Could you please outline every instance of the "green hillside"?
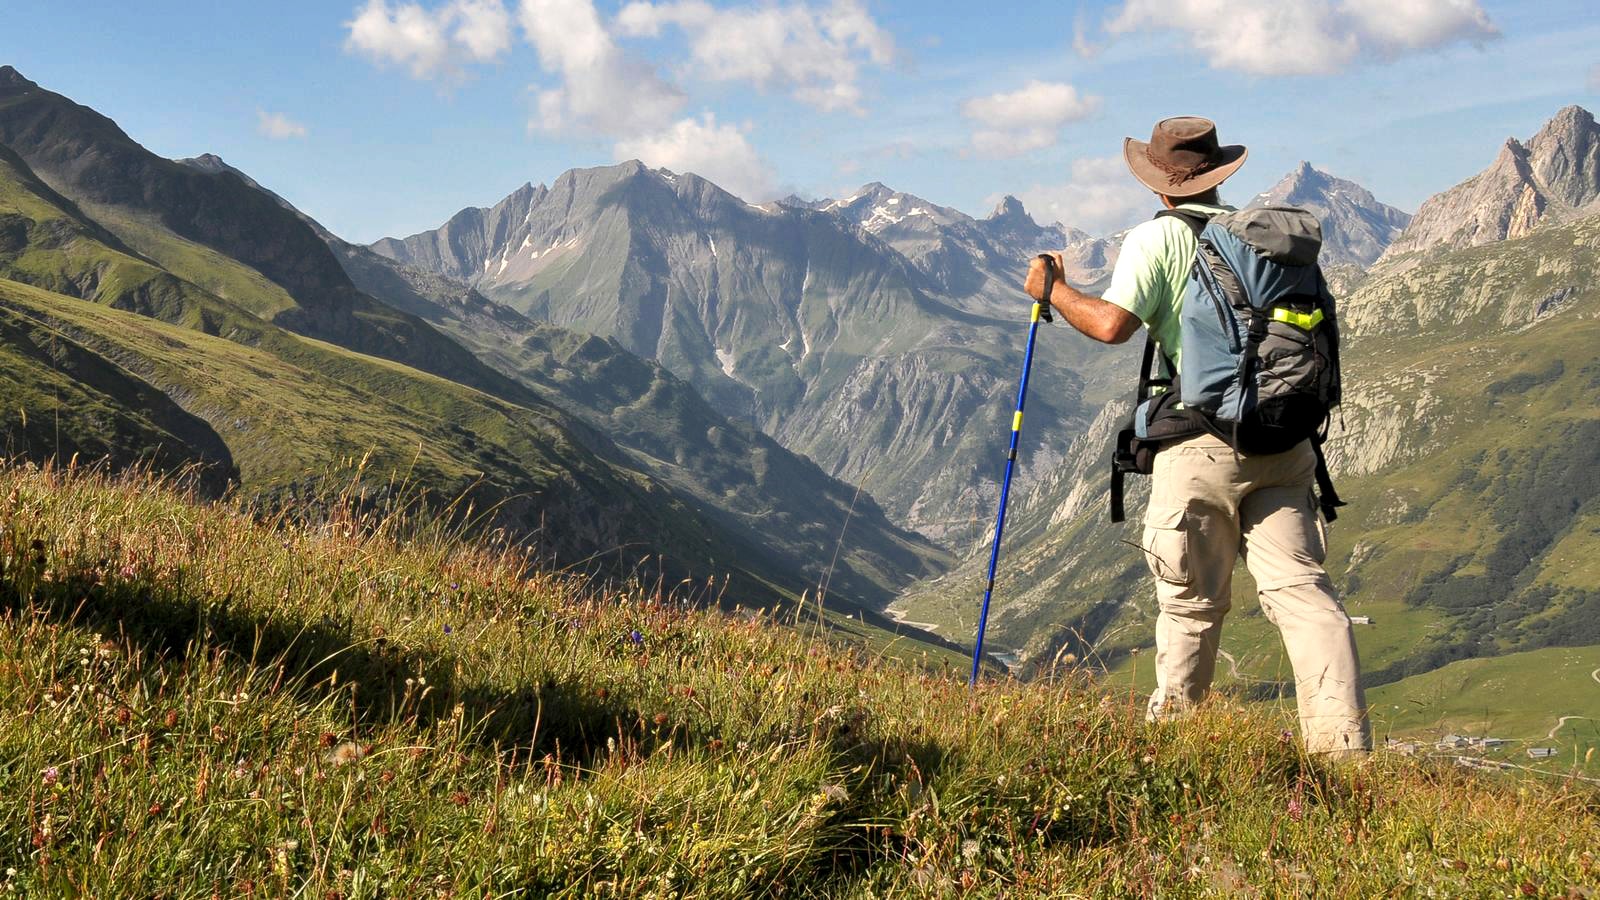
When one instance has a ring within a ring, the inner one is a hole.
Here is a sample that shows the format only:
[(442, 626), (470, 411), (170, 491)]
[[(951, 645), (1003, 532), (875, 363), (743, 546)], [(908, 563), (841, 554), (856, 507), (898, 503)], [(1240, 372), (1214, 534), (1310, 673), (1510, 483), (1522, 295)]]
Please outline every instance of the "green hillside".
[(1279, 737), (1287, 711), (1215, 705), (1181, 726), (1145, 726), (1134, 699), (1071, 679), (1025, 685), (1001, 680), (970, 693), (961, 681), (780, 627), (765, 617), (687, 610), (638, 589), (587, 594), (569, 578), (531, 569), (525, 554), (459, 543), (426, 521), (334, 515), (326, 524), (271, 523), (224, 506), (201, 506), (152, 483), (0, 468), (0, 793), (0, 864), (6, 890), (25, 896), (495, 896), (522, 891), (541, 896), (1285, 896), (1320, 890), (1343, 896), (1578, 896), (1599, 886), (1600, 806), (1593, 788), (1573, 781), (1514, 781), (1383, 755), (1363, 768), (1324, 770)]
[[(157, 156), (138, 144), (110, 119), (30, 81), (8, 66), (0, 66), (0, 144), (8, 148), (7, 159), (24, 162), (32, 177), (72, 205), (75, 213), (93, 220), (96, 239), (140, 258), (250, 314), (293, 332), (321, 339), (365, 354), (387, 358), (493, 393), (510, 392), (513, 402), (519, 400), (512, 385), (416, 317), (391, 309), (357, 290), (320, 237), (295, 214), (231, 171), (212, 171)], [(160, 306), (140, 311), (179, 322), (170, 309)], [(43, 285), (76, 296), (86, 296), (80, 284), (70, 290), (59, 284)]]
[[(1369, 698), (1380, 726), (1400, 735), (1458, 733), (1502, 738), (1511, 742), (1509, 758), (1530, 765), (1521, 750), (1531, 747), (1557, 747), (1562, 751), (1547, 767), (1562, 771), (1583, 760), (1589, 749), (1600, 745), (1600, 652), (1599, 647), (1549, 648), (1492, 658), (1464, 660), (1372, 691)], [(1600, 759), (1590, 759), (1588, 769), (1600, 772)]]

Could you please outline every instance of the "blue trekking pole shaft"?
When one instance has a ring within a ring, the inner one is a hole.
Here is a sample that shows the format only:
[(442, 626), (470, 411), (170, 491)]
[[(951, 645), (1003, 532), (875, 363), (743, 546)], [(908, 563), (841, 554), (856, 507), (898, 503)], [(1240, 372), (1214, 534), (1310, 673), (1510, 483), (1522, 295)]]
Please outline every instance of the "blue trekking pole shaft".
[(973, 662), (969, 685), (975, 685), (980, 674), (985, 631), (994, 587), (1010, 487), (1018, 452), (1019, 438), (1037, 333), (1041, 319), (1051, 321), (1048, 300), (1055, 282), (1054, 258), (1044, 253), (1038, 257), (1044, 261), (1045, 276), (1044, 299), (1035, 301), (1032, 309), (1025, 354), (1010, 436), (1009, 449), (1002, 483), (996, 524), (988, 569), (987, 584), (983, 597), (973, 655)]

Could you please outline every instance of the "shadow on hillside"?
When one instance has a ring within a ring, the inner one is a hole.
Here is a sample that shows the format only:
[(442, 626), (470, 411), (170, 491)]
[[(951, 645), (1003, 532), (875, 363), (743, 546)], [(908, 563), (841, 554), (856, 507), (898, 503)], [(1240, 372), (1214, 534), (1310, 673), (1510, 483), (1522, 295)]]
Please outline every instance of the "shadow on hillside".
[[(597, 690), (596, 686), (553, 678), (509, 690), (474, 682), (458, 669), (457, 659), (399, 646), (380, 637), (360, 634), (348, 617), (299, 622), (268, 617), (224, 599), (214, 600), (178, 590), (156, 589), (135, 581), (70, 579), (41, 583), (26, 570), (42, 568), (37, 561), (9, 558), (0, 581), (0, 608), (25, 612), (123, 637), (163, 659), (182, 658), (197, 649), (225, 650), (237, 662), (260, 670), (281, 671), (281, 682), (302, 702), (314, 704), (336, 695), (354, 711), (356, 730), (403, 721), (421, 730), (454, 717), (459, 704), (465, 721), (477, 725), (471, 739), (525, 761), (558, 752), (563, 763), (589, 767), (608, 751), (607, 741), (633, 741), (644, 751), (667, 741), (676, 745), (703, 744), (710, 737), (682, 729), (657, 735), (625, 696)], [(406, 682), (421, 678), (431, 690), (423, 693)]]

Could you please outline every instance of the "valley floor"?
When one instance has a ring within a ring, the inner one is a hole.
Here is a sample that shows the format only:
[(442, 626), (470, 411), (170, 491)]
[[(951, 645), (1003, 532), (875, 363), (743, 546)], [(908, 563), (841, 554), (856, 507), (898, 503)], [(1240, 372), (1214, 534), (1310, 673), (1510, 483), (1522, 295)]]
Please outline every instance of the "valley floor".
[(303, 897), (618, 896), (1589, 896), (1600, 887), (1600, 793), (1576, 780), (1515, 779), (1383, 754), (1361, 767), (1330, 769), (1301, 755), (1279, 710), (1218, 703), (1180, 725), (1148, 726), (1127, 686), (995, 680), (972, 692), (948, 665), (898, 660), (758, 615), (689, 610), (657, 585), (598, 587), (532, 568), (508, 547), (466, 543), (424, 520), (332, 508), (295, 519), (195, 501), (143, 478), (0, 468), (0, 876), (0, 890), (23, 896)]

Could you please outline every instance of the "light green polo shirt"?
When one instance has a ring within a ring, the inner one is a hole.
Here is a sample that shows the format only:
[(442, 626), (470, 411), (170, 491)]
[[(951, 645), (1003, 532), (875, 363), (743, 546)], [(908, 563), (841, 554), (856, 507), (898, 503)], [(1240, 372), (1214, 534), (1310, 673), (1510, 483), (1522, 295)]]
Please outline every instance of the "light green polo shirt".
[[(1144, 323), (1162, 351), (1178, 365), (1181, 355), (1179, 314), (1197, 245), (1195, 236), (1189, 225), (1179, 217), (1163, 216), (1140, 224), (1128, 232), (1121, 247), (1109, 287), (1102, 299), (1135, 315)], [(1232, 211), (1233, 207), (1184, 202), (1176, 208), (1215, 214)]]

